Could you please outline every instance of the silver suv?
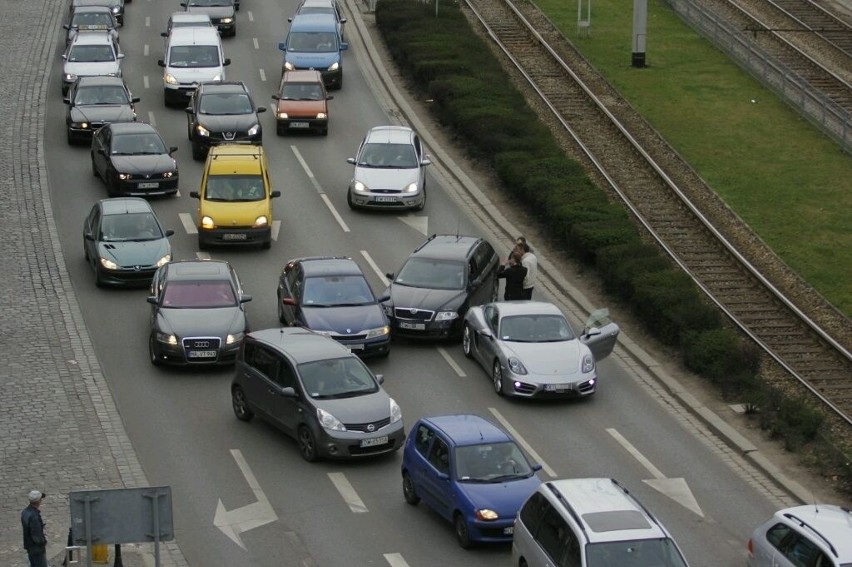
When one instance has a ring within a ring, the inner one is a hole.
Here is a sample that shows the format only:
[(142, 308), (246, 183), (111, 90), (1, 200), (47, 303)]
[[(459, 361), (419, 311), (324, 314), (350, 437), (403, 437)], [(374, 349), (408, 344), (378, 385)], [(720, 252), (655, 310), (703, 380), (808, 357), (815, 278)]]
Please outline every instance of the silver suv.
[(846, 508), (834, 505), (813, 504), (779, 510), (770, 519), (755, 530), (748, 542), (748, 567), (852, 567), (852, 511)]
[(91, 31), (80, 30), (61, 57), (64, 59), (62, 83), (62, 96), (66, 95), (71, 85), (81, 76), (110, 76), (121, 77), (124, 54), (120, 51), (116, 35), (107, 30)]
[(592, 567), (631, 566), (686, 567), (687, 563), (677, 545), (660, 522), (622, 486), (613, 479), (602, 478), (560, 480), (542, 483), (524, 504), (515, 521), (512, 551), (512, 565), (519, 567), (572, 566)]

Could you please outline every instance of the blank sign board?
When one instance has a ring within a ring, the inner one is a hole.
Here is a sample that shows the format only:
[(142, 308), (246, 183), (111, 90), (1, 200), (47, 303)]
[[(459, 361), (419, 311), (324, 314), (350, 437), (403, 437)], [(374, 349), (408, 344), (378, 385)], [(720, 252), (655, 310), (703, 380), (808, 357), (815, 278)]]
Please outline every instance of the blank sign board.
[[(172, 514), (171, 491), (169, 486), (139, 488), (74, 491), (69, 494), (73, 540), (76, 545), (136, 543), (174, 540)], [(159, 538), (154, 537), (159, 531)]]

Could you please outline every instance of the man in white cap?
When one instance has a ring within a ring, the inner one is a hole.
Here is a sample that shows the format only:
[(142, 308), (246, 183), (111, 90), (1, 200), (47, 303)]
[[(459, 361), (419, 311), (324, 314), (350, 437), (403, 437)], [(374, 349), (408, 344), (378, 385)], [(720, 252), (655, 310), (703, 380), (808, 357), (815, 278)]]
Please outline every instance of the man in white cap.
[(23, 542), (28, 555), (30, 567), (48, 567), (46, 552), (46, 537), (44, 531), (44, 525), (39, 508), (43, 499), (47, 495), (42, 492), (37, 490), (31, 490), (28, 496), (29, 504), (21, 513), (21, 521), (23, 529)]

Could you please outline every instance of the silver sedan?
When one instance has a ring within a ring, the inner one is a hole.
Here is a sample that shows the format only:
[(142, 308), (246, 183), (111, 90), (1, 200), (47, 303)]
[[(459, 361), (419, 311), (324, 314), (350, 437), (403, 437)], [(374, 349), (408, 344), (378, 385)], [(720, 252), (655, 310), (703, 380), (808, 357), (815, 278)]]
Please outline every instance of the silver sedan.
[(581, 335), (577, 336), (560, 310), (552, 303), (533, 301), (511, 301), (491, 303), (471, 308), (465, 316), (463, 331), (463, 349), (465, 356), (475, 359), (490, 375), (496, 394), (524, 397), (582, 397), (594, 394), (597, 388), (596, 361), (610, 354), (617, 340), (620, 328), (609, 320), (608, 310), (598, 310), (592, 314)]

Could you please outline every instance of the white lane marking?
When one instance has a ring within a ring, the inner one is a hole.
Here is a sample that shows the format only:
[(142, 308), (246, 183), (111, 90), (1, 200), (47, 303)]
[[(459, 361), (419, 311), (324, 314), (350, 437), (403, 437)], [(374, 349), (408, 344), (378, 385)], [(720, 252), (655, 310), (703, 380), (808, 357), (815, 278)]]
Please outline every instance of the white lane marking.
[(376, 263), (372, 258), (367, 251), (361, 250), (360, 252), (370, 266), (374, 271), (385, 286), (387, 286), (389, 282), (387, 278), (381, 271)]
[(271, 110), (273, 114), (277, 113), (277, 104), (276, 102), (272, 102), (269, 106), (270, 106), (270, 110)]
[(448, 352), (442, 347), (436, 347), (439, 353), (456, 373), (460, 377), (464, 377), (467, 375), (458, 365), (452, 358)]
[(149, 123), (154, 127), (156, 128), (156, 121), (155, 116), (153, 111), (149, 111), (148, 114), (149, 119)]
[(279, 220), (274, 220), (272, 224), (271, 231), (271, 236), (273, 240), (277, 241), (281, 225), (281, 221)]
[(326, 205), (344, 232), (349, 232), (351, 231), (335, 208), (316, 179), (310, 168), (304, 159), (296, 146), (290, 146), (292, 151), (308, 177), (311, 183), (320, 195)]
[(149, 89), (149, 79), (147, 75), (144, 75), (143, 78), (143, 84), (145, 89)]
[(147, 57), (149, 54), (149, 45), (147, 44), (145, 44), (143, 48), (143, 55)]
[(150, 27), (150, 16), (146, 16), (145, 19), (145, 27)]
[(254, 495), (257, 501), (229, 511), (225, 507), (221, 499), (219, 499), (214, 519), (214, 525), (233, 541), (245, 550), (245, 546), (240, 537), (240, 533), (253, 529), (278, 520), (277, 515), (268, 500), (240, 450), (232, 448), (231, 453)]
[(247, 13), (249, 21), (252, 22), (254, 21), (254, 19), (252, 11), (248, 11)]
[(259, 50), (259, 43), (257, 38), (252, 38), (254, 49)]
[(187, 234), (197, 234), (198, 232), (196, 225), (191, 214), (189, 213), (179, 213), (179, 218)]
[(489, 408), (489, 410), (503, 426), (526, 451), (534, 461), (542, 465), (542, 469), (552, 478), (556, 478), (556, 473), (538, 454), (526, 441), (499, 412), (496, 408)]
[(320, 195), (322, 199), (344, 232), (350, 232), (349, 228), (334, 207), (327, 195), (324, 193)]
[(178, 190), (175, 194), (174, 196), (177, 198), (180, 198), (181, 196), (180, 190)]
[(195, 253), (198, 260), (210, 260), (211, 256), (209, 252), (205, 252), (199, 251)]
[(408, 564), (400, 553), (388, 553), (383, 556), (391, 567), (408, 567)]
[(614, 428), (608, 428), (606, 431), (629, 453), (647, 469), (654, 478), (659, 479), (665, 478), (665, 475), (657, 468)]
[(402, 216), (396, 217), (400, 220), (412, 228), (416, 230), (424, 235), (428, 235), (428, 216), (415, 216)]
[(264, 69), (259, 69), (259, 71), (260, 77), (263, 82), (266, 82), (266, 77)]
[(363, 513), (368, 512), (368, 510), (356, 492), (354, 488), (343, 473), (327, 473), (329, 478), (350, 508), (353, 513)]

